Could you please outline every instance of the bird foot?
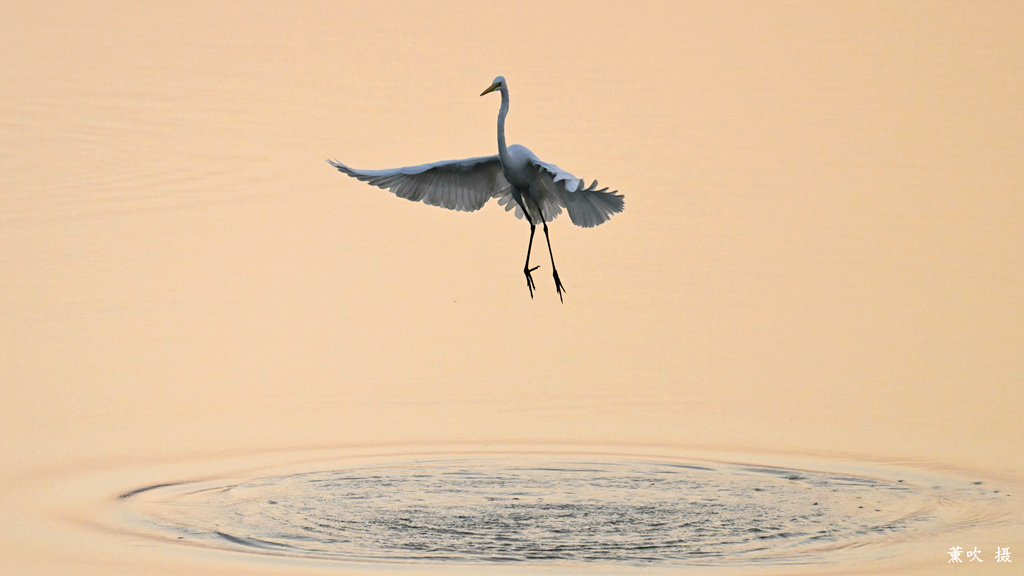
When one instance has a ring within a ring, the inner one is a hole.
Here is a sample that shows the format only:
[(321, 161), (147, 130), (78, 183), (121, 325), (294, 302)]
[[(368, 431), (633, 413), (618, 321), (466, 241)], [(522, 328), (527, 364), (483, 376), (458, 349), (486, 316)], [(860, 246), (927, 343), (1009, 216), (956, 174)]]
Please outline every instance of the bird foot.
[(534, 266), (536, 267), (530, 268), (524, 267), (524, 273), (526, 277), (527, 286), (530, 292), (531, 299), (533, 299), (533, 293), (536, 288), (534, 281), (531, 275), (531, 273), (539, 268), (539, 266)]
[(553, 276), (555, 284), (560, 300), (560, 302), (564, 302), (562, 295), (565, 289), (560, 280), (556, 269), (555, 271), (554, 269)]

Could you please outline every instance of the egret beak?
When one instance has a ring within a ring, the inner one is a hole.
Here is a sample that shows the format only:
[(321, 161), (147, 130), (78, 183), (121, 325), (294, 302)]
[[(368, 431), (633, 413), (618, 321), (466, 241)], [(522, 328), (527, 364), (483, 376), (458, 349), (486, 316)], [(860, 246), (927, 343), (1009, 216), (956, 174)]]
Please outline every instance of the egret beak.
[(492, 92), (498, 88), (499, 84), (500, 83), (493, 83), (492, 85), (481, 93), (480, 96), (486, 95), (488, 93)]

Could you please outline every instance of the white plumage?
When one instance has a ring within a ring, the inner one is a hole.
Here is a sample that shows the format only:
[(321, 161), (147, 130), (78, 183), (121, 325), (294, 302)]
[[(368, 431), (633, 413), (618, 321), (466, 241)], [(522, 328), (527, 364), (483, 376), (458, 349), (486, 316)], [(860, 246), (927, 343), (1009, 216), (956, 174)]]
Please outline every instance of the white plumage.
[(356, 170), (334, 160), (327, 161), (343, 173), (380, 188), (389, 190), (403, 198), (453, 210), (466, 211), (480, 210), (492, 197), (521, 219), (525, 215), (531, 226), (530, 242), (524, 271), (531, 297), (535, 286), (530, 273), (538, 267), (529, 268), (529, 259), (536, 222), (542, 222), (551, 257), (554, 279), (560, 299), (564, 290), (554, 265), (547, 225), (565, 209), (575, 225), (589, 228), (603, 223), (625, 206), (623, 196), (607, 188), (597, 189), (597, 180), (588, 186), (580, 179), (552, 164), (541, 161), (533, 152), (521, 145), (506, 146), (504, 125), (509, 106), (509, 96), (506, 81), (500, 75), (482, 95), (499, 90), (502, 98), (498, 119), (498, 155), (436, 162), (422, 165), (382, 170)]

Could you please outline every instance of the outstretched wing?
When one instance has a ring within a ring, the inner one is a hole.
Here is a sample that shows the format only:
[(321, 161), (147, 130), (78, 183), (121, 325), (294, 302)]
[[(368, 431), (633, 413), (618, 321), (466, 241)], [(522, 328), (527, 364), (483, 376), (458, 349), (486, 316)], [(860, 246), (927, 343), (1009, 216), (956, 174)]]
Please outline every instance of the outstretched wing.
[(574, 225), (588, 228), (602, 224), (610, 218), (612, 214), (620, 212), (624, 209), (624, 197), (616, 191), (609, 192), (607, 187), (598, 190), (596, 180), (587, 188), (584, 181), (550, 163), (544, 162), (534, 157), (532, 161), (537, 168), (541, 185), (565, 207)]
[(458, 160), (442, 161), (423, 165), (383, 170), (356, 170), (334, 160), (327, 161), (343, 173), (383, 189), (390, 190), (398, 196), (413, 201), (421, 201), (427, 204), (460, 211), (478, 211), (491, 198), (509, 186), (503, 175), (498, 155)]

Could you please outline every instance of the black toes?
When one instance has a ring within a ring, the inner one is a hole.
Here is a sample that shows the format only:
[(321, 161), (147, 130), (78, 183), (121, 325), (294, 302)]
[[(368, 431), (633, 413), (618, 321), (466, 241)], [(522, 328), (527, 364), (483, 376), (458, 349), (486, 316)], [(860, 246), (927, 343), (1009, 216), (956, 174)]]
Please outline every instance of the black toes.
[(556, 270), (553, 274), (554, 281), (556, 286), (556, 290), (558, 293), (561, 302), (565, 303), (564, 302), (562, 295), (565, 289), (561, 282), (559, 278)]

